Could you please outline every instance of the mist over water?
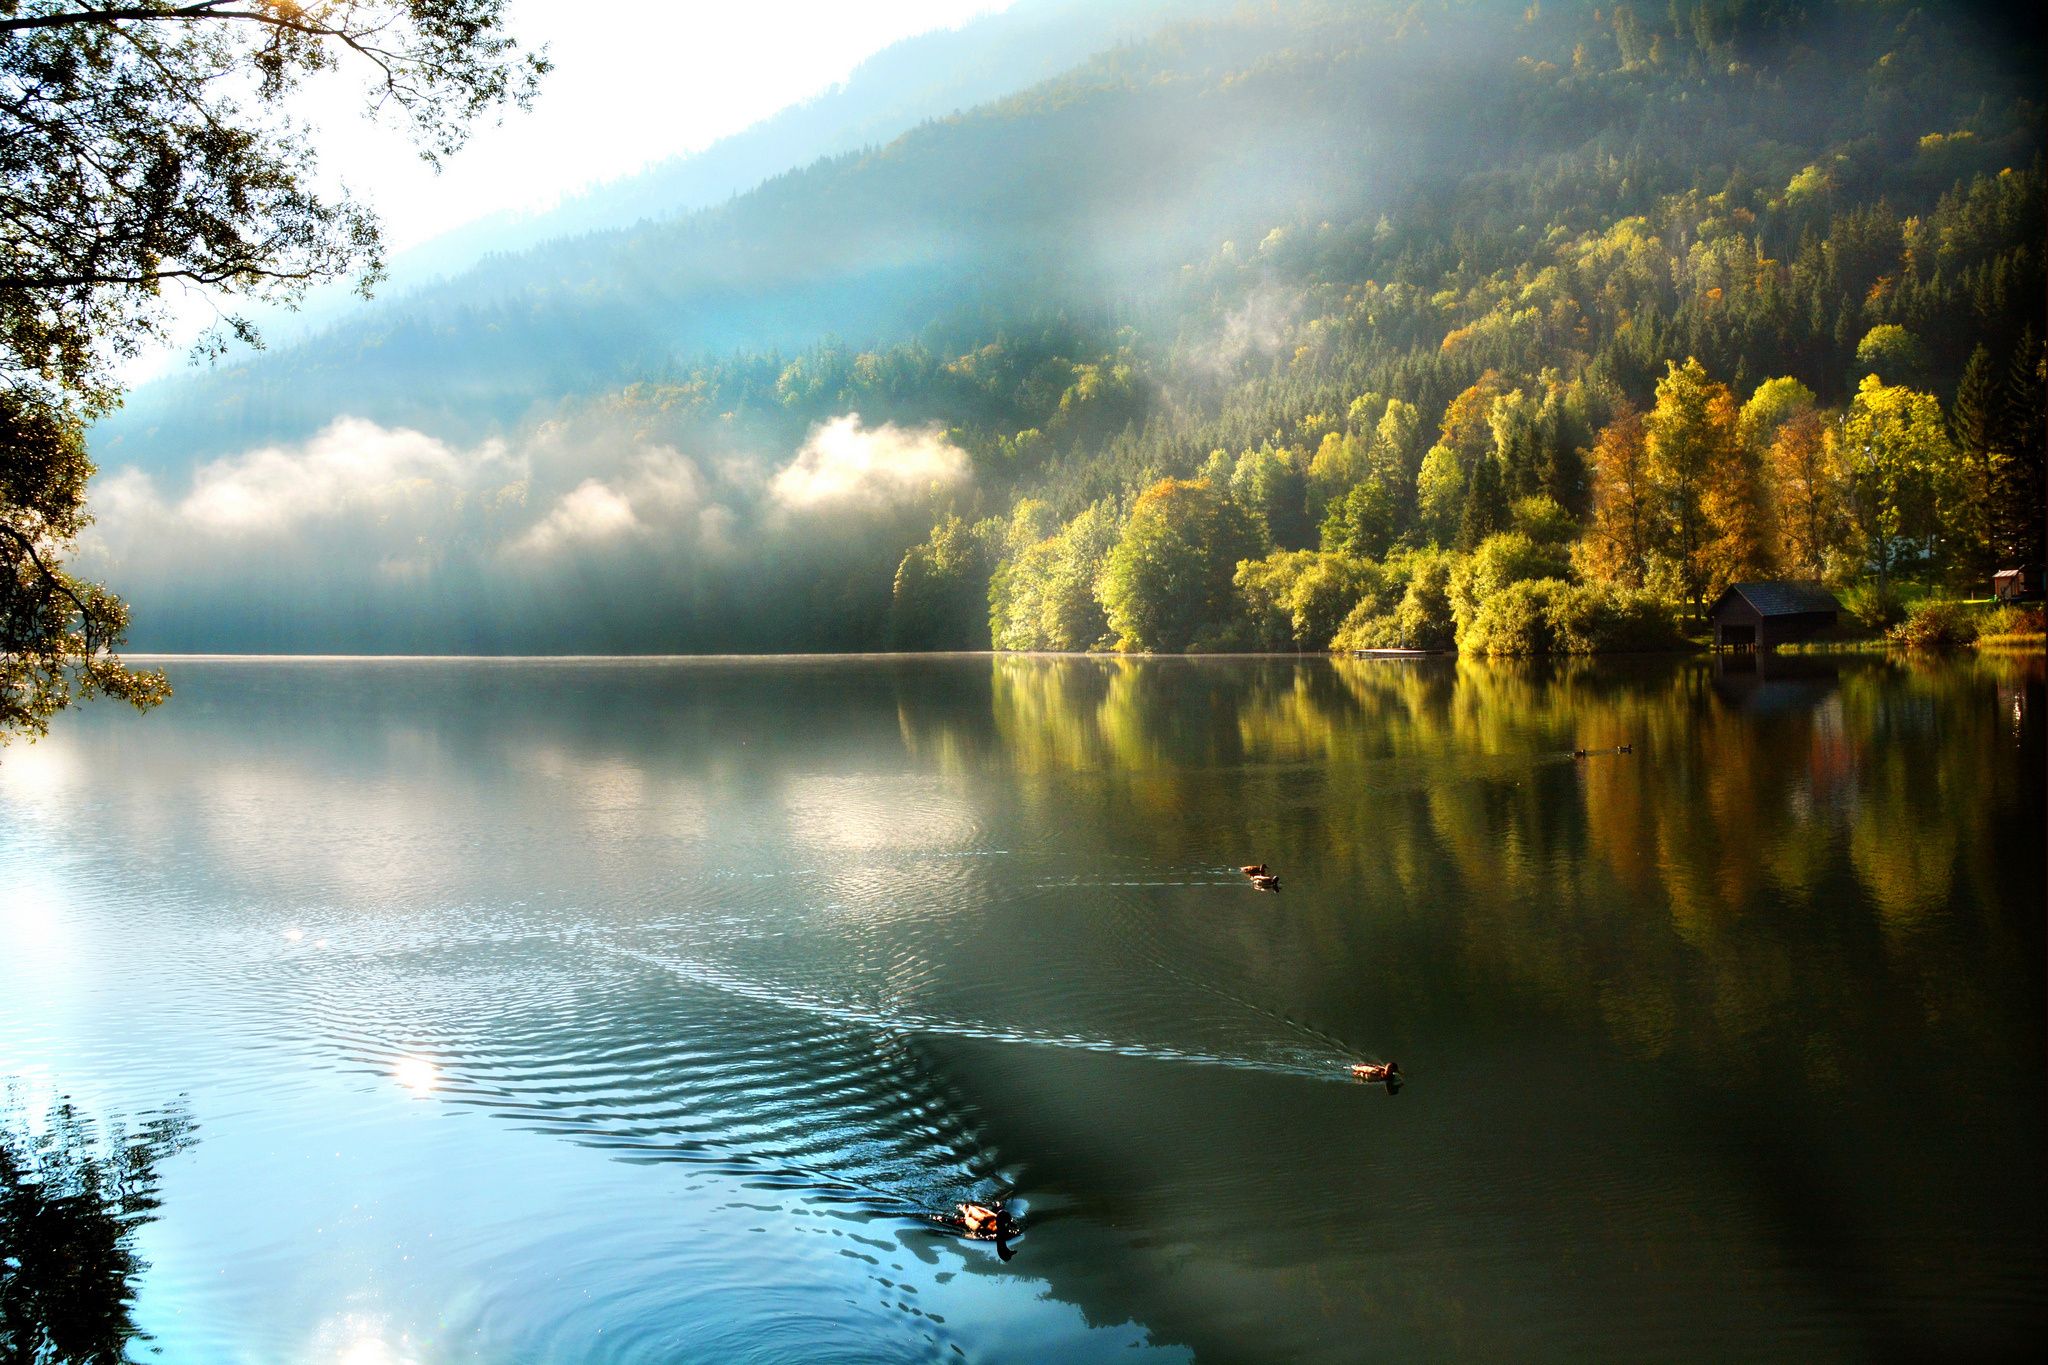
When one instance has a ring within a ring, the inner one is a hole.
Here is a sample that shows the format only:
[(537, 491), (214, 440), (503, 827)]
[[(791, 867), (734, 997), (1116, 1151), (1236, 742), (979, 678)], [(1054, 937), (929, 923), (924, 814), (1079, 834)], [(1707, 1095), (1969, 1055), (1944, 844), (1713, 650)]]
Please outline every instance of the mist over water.
[[(1350, 1360), (1365, 1352), (1561, 1359), (2012, 1351), (2048, 1317), (2042, 1173), (2042, 661), (1580, 665), (968, 658), (826, 660), (169, 662), (177, 700), (146, 719), (91, 709), (0, 759), (0, 1069), (31, 1116), (69, 1096), (86, 1115), (178, 1113), (190, 1130), (155, 1166), (160, 1206), (139, 1233), (134, 1319), (169, 1359), (1055, 1359)], [(1023, 1215), (1015, 1260), (944, 1233), (928, 1215), (1003, 1196)], [(1412, 1080), (1397, 1098), (1345, 1079), (1352, 1061), (1396, 1058)], [(1234, 869), (1264, 859), (1284, 873), (1280, 896), (1256, 894)]]

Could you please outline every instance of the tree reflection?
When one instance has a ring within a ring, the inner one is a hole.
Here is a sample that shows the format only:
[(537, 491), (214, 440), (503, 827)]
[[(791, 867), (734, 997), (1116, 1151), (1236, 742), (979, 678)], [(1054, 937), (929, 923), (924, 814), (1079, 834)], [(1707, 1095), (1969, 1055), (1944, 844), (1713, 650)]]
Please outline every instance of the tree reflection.
[(134, 1236), (159, 1208), (159, 1162), (192, 1142), (193, 1123), (181, 1107), (149, 1118), (132, 1132), (116, 1120), (101, 1128), (67, 1101), (59, 1101), (34, 1122), (17, 1092), (10, 1091), (0, 1111), (0, 1358), (10, 1362), (111, 1362), (125, 1359), (129, 1344), (145, 1338), (132, 1319), (135, 1284), (147, 1265), (134, 1253)]
[[(2040, 806), (2042, 658), (2002, 655), (1969, 661), (1769, 659), (1741, 677), (1710, 661), (1395, 664), (1352, 660), (1240, 663), (995, 659), (991, 700), (1002, 756), (1027, 786), (1042, 780), (1071, 837), (1113, 831), (1121, 850), (1185, 860), (1191, 835), (1214, 841), (1219, 862), (1255, 856), (1307, 871), (1370, 919), (1304, 925), (1334, 949), (1345, 937), (1417, 925), (1457, 907), (1458, 978), (1488, 992), (1509, 987), (1580, 1014), (1628, 1050), (1648, 1057), (1679, 1048), (1712, 1069), (1726, 1049), (1800, 1019), (1800, 1063), (1825, 1087), (1842, 1084), (1842, 1059), (1863, 1050), (1873, 973), (1928, 995), (1928, 1015), (1952, 1030), (1996, 1015), (1981, 975), (1987, 952), (2015, 964), (2030, 951), (2014, 908), (2038, 904), (2043, 889), (2036, 830), (2019, 828)], [(1975, 1033), (1947, 1039), (2010, 1057), (2011, 1046)]]

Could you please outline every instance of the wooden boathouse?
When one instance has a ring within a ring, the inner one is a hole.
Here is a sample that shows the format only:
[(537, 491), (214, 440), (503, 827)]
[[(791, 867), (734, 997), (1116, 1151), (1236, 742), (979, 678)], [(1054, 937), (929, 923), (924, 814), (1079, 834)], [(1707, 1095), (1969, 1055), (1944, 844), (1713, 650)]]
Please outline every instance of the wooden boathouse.
[(1820, 583), (1808, 581), (1770, 581), (1734, 584), (1727, 588), (1708, 610), (1716, 649), (1767, 649), (1809, 638), (1838, 624), (1840, 604)]

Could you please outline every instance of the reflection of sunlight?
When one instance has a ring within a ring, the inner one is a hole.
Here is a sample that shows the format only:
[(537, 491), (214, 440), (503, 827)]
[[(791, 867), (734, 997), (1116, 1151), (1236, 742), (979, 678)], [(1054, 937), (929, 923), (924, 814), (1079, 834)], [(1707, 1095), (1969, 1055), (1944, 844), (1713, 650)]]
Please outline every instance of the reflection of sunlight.
[(5, 763), (0, 763), (0, 796), (30, 812), (43, 815), (54, 814), (68, 788), (74, 785), (76, 765), (70, 751), (48, 740), (32, 745), (15, 744), (8, 747)]
[(319, 1329), (315, 1350), (304, 1358), (331, 1360), (340, 1365), (411, 1365), (417, 1358), (412, 1351), (405, 1334), (398, 1334), (396, 1345), (387, 1339), (381, 1323), (362, 1315), (352, 1314), (330, 1319)]
[(396, 1080), (416, 1097), (424, 1097), (432, 1093), (438, 1086), (438, 1070), (426, 1057), (409, 1056), (400, 1059), (393, 1068), (393, 1074)]
[(378, 1338), (365, 1338), (354, 1343), (339, 1356), (340, 1365), (398, 1365), (403, 1361), (409, 1361), (411, 1357), (402, 1355), (393, 1347)]
[(792, 781), (786, 789), (785, 801), (789, 832), (801, 847), (812, 852), (881, 852), (895, 850), (960, 850), (973, 848), (979, 828), (975, 808), (935, 783), (913, 779), (891, 782), (865, 775), (860, 777), (807, 776)]
[(27, 879), (0, 887), (0, 926), (9, 941), (23, 948), (48, 948), (58, 943), (63, 931), (57, 896), (51, 887), (32, 875)]
[(284, 931), (284, 937), (287, 941), (296, 943), (304, 938), (304, 933), (303, 929), (293, 927)]

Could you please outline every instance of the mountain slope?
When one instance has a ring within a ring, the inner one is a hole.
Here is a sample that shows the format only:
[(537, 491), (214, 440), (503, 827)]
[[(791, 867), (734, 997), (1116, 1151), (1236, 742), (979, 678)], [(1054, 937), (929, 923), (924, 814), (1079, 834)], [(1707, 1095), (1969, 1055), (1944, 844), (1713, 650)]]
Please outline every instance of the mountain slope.
[[(786, 175), (716, 210), (549, 245), (406, 300), (405, 309), (213, 378), (148, 438), (166, 462), (283, 440), (182, 483), (119, 474), (102, 503), (109, 571), (137, 583), (138, 639), (226, 647), (569, 649), (835, 648), (988, 643), (990, 577), (1059, 569), (1086, 619), (1099, 570), (1141, 491), (1163, 477), (1205, 477), (1266, 549), (1306, 550), (1338, 500), (1361, 555), (1483, 538), (1513, 498), (1542, 493), (1570, 520), (1592, 513), (1594, 436), (1629, 406), (1649, 407), (1668, 363), (1695, 357), (1741, 401), (1776, 375), (1839, 407), (1875, 362), (1991, 431), (2024, 428), (2042, 321), (2040, 45), (1991, 6), (1928, 12), (1897, 3), (1702, 3), (1639, 19), (1628, 7), (1302, 2), (1167, 27), (1020, 94)], [(255, 524), (246, 509), (318, 506), (309, 486), (344, 506)], [(266, 545), (263, 582), (236, 568)], [(310, 440), (337, 415), (369, 420)]]

